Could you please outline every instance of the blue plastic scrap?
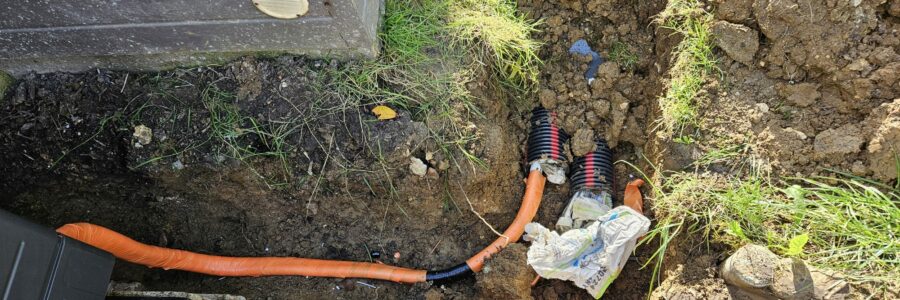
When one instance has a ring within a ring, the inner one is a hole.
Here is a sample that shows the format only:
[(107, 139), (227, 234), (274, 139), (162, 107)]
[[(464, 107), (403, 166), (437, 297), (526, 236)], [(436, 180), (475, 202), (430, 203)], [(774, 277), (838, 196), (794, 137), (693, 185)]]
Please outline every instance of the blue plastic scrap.
[(583, 55), (591, 55), (592, 59), (589, 65), (589, 67), (585, 73), (585, 77), (590, 83), (594, 79), (597, 72), (599, 66), (603, 61), (600, 55), (596, 52), (591, 49), (587, 42), (583, 39), (578, 39), (570, 48), (568, 53)]

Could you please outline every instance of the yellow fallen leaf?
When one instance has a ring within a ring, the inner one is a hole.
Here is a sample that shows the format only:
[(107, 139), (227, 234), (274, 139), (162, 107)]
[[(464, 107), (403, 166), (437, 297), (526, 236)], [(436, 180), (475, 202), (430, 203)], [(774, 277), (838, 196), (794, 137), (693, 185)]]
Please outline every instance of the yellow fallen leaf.
[(389, 120), (397, 117), (397, 112), (390, 108), (390, 107), (382, 105), (378, 105), (380, 106), (377, 106), (372, 109), (372, 113), (376, 115), (379, 120)]

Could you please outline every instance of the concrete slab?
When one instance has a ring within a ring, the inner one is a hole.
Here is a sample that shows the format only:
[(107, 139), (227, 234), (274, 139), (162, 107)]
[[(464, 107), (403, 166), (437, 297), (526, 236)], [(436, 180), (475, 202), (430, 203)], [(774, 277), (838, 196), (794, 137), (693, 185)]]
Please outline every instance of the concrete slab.
[(383, 7), (383, 0), (310, 0), (308, 13), (298, 18), (288, 20), (272, 18), (256, 9), (251, 0), (23, 0), (0, 2), (0, 11), (4, 11), (4, 17), (0, 19), (0, 68), (15, 76), (29, 72), (69, 71), (74, 72), (97, 68), (137, 70), (156, 70), (175, 66), (209, 64), (252, 53), (274, 54), (281, 53), (308, 54), (318, 56), (376, 56), (379, 48), (376, 33)]

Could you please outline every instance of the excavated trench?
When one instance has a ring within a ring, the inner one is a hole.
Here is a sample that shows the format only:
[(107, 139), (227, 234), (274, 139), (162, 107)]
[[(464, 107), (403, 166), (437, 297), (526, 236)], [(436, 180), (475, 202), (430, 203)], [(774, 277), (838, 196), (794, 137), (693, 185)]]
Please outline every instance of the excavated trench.
[[(520, 12), (544, 21), (535, 37), (543, 42), (539, 88), (528, 103), (497, 100), (510, 98), (477, 80), (467, 85), (484, 117), (470, 117), (466, 129), (480, 138), (463, 146), (485, 163), (483, 168), (455, 151), (447, 152), (429, 136), (444, 129), (445, 122), (431, 122), (404, 110), (394, 121), (378, 121), (370, 112), (373, 105), (352, 102), (331, 87), (343, 62), (290, 57), (267, 59), (245, 58), (225, 65), (149, 73), (131, 73), (103, 70), (78, 74), (32, 74), (19, 79), (0, 104), (0, 207), (50, 227), (78, 221), (106, 226), (147, 244), (229, 256), (288, 256), (375, 262), (422, 269), (443, 269), (464, 260), (497, 237), (485, 222), (502, 231), (512, 220), (521, 200), (527, 121), (532, 107), (541, 105), (558, 113), (561, 128), (573, 136), (565, 151), (570, 158), (589, 152), (596, 138), (606, 137), (617, 159), (649, 171), (648, 160), (666, 170), (687, 168), (710, 144), (680, 145), (656, 137), (657, 104), (679, 36), (652, 23), (666, 1), (591, 0), (556, 3), (539, 0), (519, 0)], [(742, 0), (711, 3), (721, 76), (706, 85), (704, 123), (700, 136), (720, 139), (727, 146), (739, 145), (750, 164), (777, 175), (815, 175), (828, 168), (891, 182), (891, 150), (900, 148), (899, 56), (900, 2), (880, 0), (850, 2)], [(344, 298), (411, 298), (444, 299), (490, 298), (587, 299), (588, 295), (568, 282), (541, 279), (531, 288), (534, 273), (525, 265), (525, 242), (504, 250), (476, 277), (440, 286), (398, 284), (371, 280), (291, 277), (223, 278), (118, 263), (112, 277), (118, 283), (140, 282), (145, 289), (243, 295), (250, 299)], [(663, 275), (672, 279), (653, 295), (660, 298), (728, 296), (727, 287), (715, 275), (721, 249), (699, 249), (691, 236), (671, 250)], [(652, 271), (639, 267), (649, 260), (654, 245), (640, 247), (606, 294), (608, 299), (646, 299)], [(536, 221), (548, 226), (556, 221), (571, 193), (569, 185), (548, 185)], [(569, 55), (569, 47), (580, 38), (606, 59), (590, 84), (583, 78), (589, 58)], [(615, 202), (620, 205), (624, 183), (638, 173), (624, 163), (615, 164)], [(408, 170), (412, 156), (433, 170), (419, 177)], [(728, 166), (711, 164), (710, 171), (728, 172)]]
[[(341, 63), (286, 57), (275, 59), (244, 59), (221, 67), (178, 70), (159, 73), (130, 73), (102, 70), (80, 74), (34, 74), (20, 79), (3, 100), (0, 121), (2, 171), (0, 207), (50, 227), (81, 221), (106, 226), (147, 244), (229, 256), (288, 256), (380, 262), (407, 267), (437, 269), (462, 261), (497, 237), (469, 208), (469, 204), (497, 229), (503, 229), (513, 219), (522, 195), (522, 162), (529, 108), (493, 101), (497, 92), (485, 86), (469, 85), (486, 117), (469, 120), (476, 126), (481, 140), (468, 146), (488, 165), (484, 168), (468, 163), (464, 157), (446, 155), (427, 135), (433, 124), (417, 123), (407, 111), (391, 122), (377, 122), (367, 106), (349, 106), (342, 96), (322, 90)], [(662, 1), (634, 5), (629, 1), (593, 1), (581, 6), (558, 6), (542, 2), (522, 3), (522, 11), (547, 20), (537, 38), (544, 40), (540, 93), (529, 106), (543, 105), (558, 112), (564, 129), (576, 137), (567, 149), (580, 152), (598, 136), (609, 139), (617, 159), (641, 163), (663, 71), (669, 46), (660, 44), (649, 19), (662, 8)], [(118, 263), (112, 278), (117, 282), (140, 282), (146, 290), (166, 290), (243, 295), (249, 299), (344, 298), (454, 298), (522, 296), (534, 276), (524, 263), (524, 247), (515, 246), (488, 265), (489, 270), (478, 277), (442, 286), (408, 285), (367, 280), (293, 277), (223, 278)], [(281, 152), (277, 155), (235, 160), (232, 150), (207, 140), (228, 131), (229, 106), (283, 134), (276, 145), (268, 138), (244, 133), (233, 142), (258, 152)], [(566, 53), (570, 42), (581, 37), (605, 57), (614, 45), (626, 45), (636, 59), (627, 66), (612, 62), (603, 64), (593, 84), (586, 85), (583, 59)], [(614, 299), (644, 298), (650, 275), (638, 268), (650, 255), (641, 249), (607, 294)], [(548, 186), (536, 222), (554, 224), (569, 196), (568, 185)], [(560, 280), (540, 280), (532, 291), (535, 298), (588, 297), (584, 292)], [(422, 159), (437, 171), (422, 178), (408, 172), (410, 155)], [(635, 172), (620, 164), (616, 166), (616, 190), (620, 192)], [(152, 130), (151, 141), (143, 144), (138, 125)], [(298, 125), (289, 129), (278, 126), (289, 122)]]
[[(271, 59), (246, 58), (220, 67), (175, 70), (159, 73), (129, 73), (103, 70), (80, 74), (41, 74), (22, 77), (6, 96), (0, 112), (0, 207), (52, 227), (81, 220), (108, 227), (148, 244), (228, 256), (288, 256), (375, 262), (422, 269), (441, 269), (464, 260), (497, 237), (471, 209), (500, 231), (511, 222), (521, 200), (527, 122), (531, 107), (541, 105), (558, 113), (561, 127), (574, 137), (566, 147), (568, 159), (589, 152), (596, 138), (607, 138), (617, 160), (628, 161), (647, 171), (647, 160), (664, 165), (675, 158), (660, 158), (667, 146), (654, 138), (653, 123), (657, 118), (656, 98), (662, 93), (672, 50), (680, 38), (652, 23), (652, 18), (664, 8), (665, 1), (594, 0), (559, 3), (520, 1), (521, 12), (545, 20), (535, 38), (544, 42), (539, 90), (529, 104), (504, 103), (496, 90), (474, 83), (468, 85), (485, 117), (470, 120), (480, 139), (465, 146), (487, 165), (481, 168), (456, 152), (445, 152), (428, 135), (441, 124), (427, 123), (403, 110), (395, 121), (380, 122), (369, 112), (373, 105), (354, 105), (329, 88), (333, 72), (345, 63), (290, 57)], [(585, 292), (564, 281), (542, 280), (529, 289), (534, 273), (524, 264), (524, 246), (515, 245), (487, 264), (487, 270), (476, 277), (435, 287), (427, 284), (407, 285), (369, 280), (295, 277), (223, 278), (118, 263), (112, 278), (117, 282), (139, 282), (147, 289), (243, 295), (250, 299), (343, 298), (518, 298), (530, 295), (538, 299), (589, 298)], [(639, 267), (650, 259), (652, 247), (640, 247), (607, 293), (607, 299), (645, 299), (651, 271)], [(569, 185), (548, 185), (536, 221), (546, 225), (554, 224), (570, 195)], [(581, 38), (604, 57), (626, 54), (602, 64), (590, 85), (584, 77), (587, 59), (567, 52), (572, 43)], [(229, 119), (233, 112), (253, 118), (279, 137), (236, 131)], [(630, 166), (615, 164), (615, 205), (619, 205), (626, 182), (638, 175)], [(410, 156), (418, 158), (435, 171), (421, 177), (409, 171)], [(271, 155), (249, 155), (236, 159), (234, 154), (247, 149)], [(136, 129), (140, 125), (152, 130), (150, 142)], [(217, 137), (232, 141), (237, 147), (210, 142)]]
[[(155, 83), (142, 81), (143, 74), (103, 73), (38, 75), (21, 81), (4, 103), (3, 152), (2, 208), (51, 227), (73, 222), (89, 222), (108, 227), (148, 244), (212, 254), (236, 256), (288, 256), (361, 261), (378, 261), (399, 266), (438, 269), (463, 261), (497, 236), (469, 210), (468, 201), (492, 225), (500, 230), (512, 220), (522, 195), (522, 168), (527, 111), (519, 112), (504, 106), (486, 107), (487, 118), (476, 122), (484, 134), (477, 153), (490, 165), (487, 169), (465, 165), (442, 170), (435, 176), (419, 177), (408, 172), (409, 155), (438, 156), (442, 154), (425, 140), (424, 125), (404, 117), (391, 124), (376, 124), (365, 108), (355, 108), (317, 120), (286, 138), (297, 147), (288, 149), (289, 168), (300, 182), (296, 188), (276, 186), (284, 164), (267, 157), (247, 163), (225, 156), (223, 150), (207, 144), (191, 145), (195, 141), (205, 139), (203, 131), (212, 120), (202, 101), (205, 75), (181, 74), (163, 73), (178, 79), (185, 87), (169, 87), (182, 102), (154, 95)], [(256, 278), (221, 278), (176, 271), (165, 271), (119, 262), (112, 278), (117, 282), (139, 282), (148, 290), (167, 290), (244, 295), (250, 299), (369, 297), (405, 298), (437, 293), (447, 297), (503, 294), (505, 290), (491, 290), (489, 281), (530, 283), (534, 275), (523, 266), (524, 247), (515, 247), (487, 266), (497, 270), (473, 279), (447, 284), (444, 288), (352, 279), (278, 277)], [(554, 223), (569, 196), (569, 186), (548, 186), (537, 220), (549, 224)], [(542, 280), (534, 290), (541, 294), (580, 295), (581, 291), (562, 282)], [(630, 285), (612, 287), (611, 296), (619, 289), (644, 290), (648, 278), (630, 267), (621, 277), (637, 279)], [(220, 69), (203, 71), (208, 74), (227, 74), (229, 68), (254, 64), (261, 70), (285, 62), (248, 59)], [(133, 128), (140, 124), (153, 129), (153, 141), (139, 147)], [(369, 155), (362, 141), (380, 140), (388, 151), (382, 159)], [(632, 145), (619, 144), (616, 159), (635, 158)], [(617, 168), (617, 190), (621, 190), (631, 171)], [(119, 94), (125, 76), (132, 76), (133, 87)], [(307, 68), (316, 61), (292, 60), (294, 68)], [(437, 167), (443, 162), (434, 156), (428, 163)], [(275, 115), (273, 119), (295, 118), (289, 109), (287, 117)], [(255, 104), (236, 102), (250, 110)], [(280, 86), (280, 82), (263, 82), (267, 85)], [(241, 90), (227, 85), (221, 89)], [(376, 250), (382, 257), (370, 256)]]

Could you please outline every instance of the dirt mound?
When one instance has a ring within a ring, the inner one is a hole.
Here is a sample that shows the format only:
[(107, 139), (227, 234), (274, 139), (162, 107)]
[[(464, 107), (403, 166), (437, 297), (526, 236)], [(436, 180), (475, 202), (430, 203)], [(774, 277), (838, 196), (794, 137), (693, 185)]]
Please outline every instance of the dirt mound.
[[(900, 94), (900, 86), (897, 75), (900, 70), (900, 55), (895, 51), (900, 44), (898, 19), (889, 15), (890, 4), (883, 0), (851, 2), (793, 1), (758, 1), (724, 1), (717, 3), (716, 42), (725, 51), (721, 65), (725, 81), (713, 97), (712, 106), (705, 117), (709, 121), (707, 135), (728, 141), (721, 144), (750, 144), (760, 162), (754, 164), (760, 166), (771, 166), (772, 171), (782, 175), (819, 174), (824, 169), (835, 169), (885, 180), (895, 179), (896, 173), (882, 170), (887, 155), (897, 144), (885, 145), (875, 132), (882, 126), (876, 119), (881, 119), (886, 130), (893, 126), (883, 116), (888, 108), (881, 105), (894, 101)], [(756, 43), (757, 38), (760, 44), (758, 51), (747, 45)]]
[(531, 282), (536, 278), (536, 273), (527, 265), (526, 246), (519, 244), (515, 244), (510, 246), (497, 256), (492, 258), (486, 265), (486, 269), (476, 275), (477, 281), (478, 297), (482, 299), (533, 299), (531, 293)]
[[(586, 136), (585, 141), (601, 137), (608, 139), (610, 146), (615, 148), (622, 140), (640, 148), (645, 143), (647, 132), (649, 102), (657, 97), (660, 87), (657, 79), (660, 70), (656, 66), (659, 53), (655, 53), (655, 31), (650, 24), (652, 16), (661, 10), (663, 1), (654, 1), (637, 3), (626, 1), (598, 1), (551, 3), (541, 1), (525, 2), (524, 7), (536, 18), (546, 18), (545, 27), (540, 39), (548, 42), (541, 52), (547, 62), (541, 72), (540, 105), (557, 112), (563, 129), (577, 137)], [(569, 53), (569, 47), (579, 39), (583, 39), (607, 62), (600, 65), (595, 79), (590, 82), (584, 77), (591, 58)], [(583, 146), (574, 150), (581, 154)]]

